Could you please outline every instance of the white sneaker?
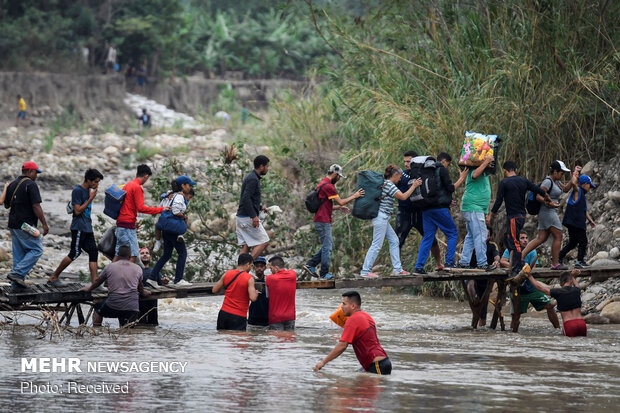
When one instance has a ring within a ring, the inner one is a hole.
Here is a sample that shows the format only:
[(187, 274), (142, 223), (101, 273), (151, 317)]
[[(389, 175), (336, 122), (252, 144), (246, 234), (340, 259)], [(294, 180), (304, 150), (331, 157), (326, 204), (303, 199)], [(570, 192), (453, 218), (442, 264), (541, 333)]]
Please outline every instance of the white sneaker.
[(160, 289), (160, 287), (157, 282), (157, 281), (150, 279), (149, 278), (146, 282), (149, 286), (155, 289)]
[(160, 250), (161, 248), (161, 242), (160, 240), (156, 240), (153, 248), (153, 252), (156, 252)]
[(173, 285), (176, 286), (190, 286), (193, 284), (182, 279), (178, 282)]

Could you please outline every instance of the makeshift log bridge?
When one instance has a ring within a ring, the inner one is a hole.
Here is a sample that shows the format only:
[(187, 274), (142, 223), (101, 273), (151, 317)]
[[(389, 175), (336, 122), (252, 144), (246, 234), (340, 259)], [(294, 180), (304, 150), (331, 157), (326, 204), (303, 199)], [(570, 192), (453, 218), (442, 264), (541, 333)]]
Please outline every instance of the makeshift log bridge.
[[(480, 310), (487, 301), (495, 283), (499, 288), (493, 317), (490, 327), (495, 328), (499, 320), (503, 331), (504, 326), (501, 308), (505, 298), (507, 272), (503, 270), (489, 272), (471, 269), (451, 269), (419, 276), (394, 276), (371, 279), (354, 278), (346, 279), (306, 281), (297, 281), (297, 289), (344, 289), (420, 286), (425, 282), (458, 281), (463, 283), (465, 294), (472, 312), (472, 327), (476, 329), (480, 316)], [(59, 322), (70, 323), (72, 316), (76, 314), (80, 324), (86, 323), (92, 314), (94, 302), (103, 301), (107, 296), (107, 292), (100, 293), (79, 291), (84, 285), (80, 283), (73, 283), (62, 287), (55, 287), (44, 284), (30, 284), (28, 288), (14, 291), (8, 286), (0, 286), (0, 311), (21, 311), (47, 309), (65, 312)], [(179, 287), (162, 286), (158, 289), (146, 288), (152, 294), (146, 299), (153, 300), (168, 298), (193, 298), (213, 295), (212, 288), (215, 283), (195, 283), (189, 286)], [(581, 270), (580, 277), (589, 277), (594, 282), (600, 282), (608, 278), (620, 276), (620, 265), (604, 267), (592, 267)], [(466, 286), (467, 280), (489, 280), (483, 296), (479, 298), (469, 297)], [(556, 278), (568, 271), (555, 271), (543, 268), (532, 270), (534, 278), (545, 279)], [(84, 317), (80, 304), (90, 305), (89, 313)], [(518, 300), (515, 300), (515, 315), (512, 319), (519, 318)], [(511, 286), (511, 294), (515, 294), (515, 288)]]

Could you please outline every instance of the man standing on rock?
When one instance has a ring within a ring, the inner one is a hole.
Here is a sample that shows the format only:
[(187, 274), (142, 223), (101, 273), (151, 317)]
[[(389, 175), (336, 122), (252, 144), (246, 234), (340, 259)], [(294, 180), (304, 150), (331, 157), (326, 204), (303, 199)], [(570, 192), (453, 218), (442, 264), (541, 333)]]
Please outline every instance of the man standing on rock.
[(88, 253), (89, 259), (89, 268), (91, 276), (91, 283), (97, 279), (97, 270), (98, 252), (93, 230), (91, 215), (92, 203), (97, 193), (99, 182), (103, 179), (103, 175), (96, 169), (88, 169), (85, 174), (83, 183), (75, 187), (72, 192), (71, 205), (73, 209), (71, 227), (71, 245), (69, 253), (61, 262), (58, 267), (48, 280), (47, 284), (57, 287), (65, 285), (59, 279), (60, 273), (80, 255), (82, 250)]
[(38, 186), (35, 181), (42, 170), (38, 168), (35, 162), (30, 161), (23, 164), (22, 169), (22, 175), (13, 181), (8, 187), (4, 205), (5, 209), (10, 209), (8, 225), (10, 230), (12, 242), (13, 267), (7, 277), (12, 283), (12, 289), (26, 288), (25, 278), (43, 254), (42, 237), (37, 227), (37, 222), (41, 220), (44, 235), (50, 232), (41, 206), (41, 198)]
[(334, 208), (333, 203), (337, 204), (336, 209), (348, 213), (348, 209), (345, 205), (356, 199), (364, 196), (364, 190), (360, 189), (345, 199), (341, 199), (335, 189), (335, 185), (340, 179), (345, 177), (340, 165), (335, 164), (330, 166), (327, 176), (317, 185), (318, 197), (320, 204), (318, 211), (315, 214), (313, 221), (321, 243), (321, 249), (304, 265), (304, 269), (309, 272), (312, 276), (317, 276), (316, 268), (320, 263), (320, 278), (328, 280), (334, 278), (329, 270), (331, 254), (333, 248), (332, 227), (332, 213)]
[(238, 243), (241, 247), (241, 254), (250, 253), (254, 259), (260, 256), (267, 246), (269, 241), (269, 237), (258, 217), (261, 210), (266, 211), (266, 207), (261, 204), (261, 190), (260, 181), (264, 175), (266, 175), (269, 169), (269, 158), (263, 155), (259, 155), (253, 160), (254, 170), (247, 174), (243, 181), (241, 191), (240, 201), (236, 217), (236, 231)]
[(149, 207), (144, 205), (144, 195), (142, 186), (146, 183), (152, 174), (151, 168), (147, 165), (143, 164), (137, 167), (137, 171), (136, 178), (126, 184), (123, 188), (126, 194), (116, 222), (117, 227), (115, 233), (117, 240), (114, 261), (118, 261), (118, 250), (121, 245), (129, 245), (131, 249), (131, 261), (135, 263), (139, 253), (139, 247), (136, 226), (138, 212), (150, 214), (154, 215), (170, 209), (170, 207)]

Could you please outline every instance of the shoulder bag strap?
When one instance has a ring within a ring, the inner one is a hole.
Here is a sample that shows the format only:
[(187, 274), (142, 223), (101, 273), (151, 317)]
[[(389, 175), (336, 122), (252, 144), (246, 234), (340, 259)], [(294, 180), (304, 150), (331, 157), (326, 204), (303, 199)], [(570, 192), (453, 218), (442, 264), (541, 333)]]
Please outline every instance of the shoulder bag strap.
[(241, 271), (235, 275), (231, 281), (224, 286), (224, 290), (225, 290), (236, 280), (239, 275), (243, 273), (243, 271)]
[(31, 179), (27, 177), (25, 178), (24, 178), (19, 182), (14, 191), (9, 204), (9, 208), (13, 207), (12, 206), (12, 203), (17, 193), (18, 188), (22, 185), (21, 184), (27, 180)]

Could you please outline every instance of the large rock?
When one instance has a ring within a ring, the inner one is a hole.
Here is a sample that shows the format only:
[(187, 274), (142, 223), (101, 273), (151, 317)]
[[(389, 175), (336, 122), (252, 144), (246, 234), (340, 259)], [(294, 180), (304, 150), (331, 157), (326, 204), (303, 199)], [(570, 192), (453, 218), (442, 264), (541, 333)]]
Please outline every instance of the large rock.
[(596, 165), (596, 162), (592, 160), (592, 161), (587, 162), (583, 167), (581, 173), (585, 175), (589, 175), (589, 176), (593, 175), (594, 169)]
[(607, 324), (611, 323), (609, 319), (600, 315), (596, 313), (593, 313), (589, 314), (584, 317), (584, 321), (588, 324)]
[(613, 302), (606, 305), (601, 312), (601, 316), (609, 319), (610, 323), (620, 324), (620, 302)]
[(600, 251), (587, 261), (591, 264), (599, 260), (608, 259), (609, 257), (609, 253), (606, 251)]
[(613, 247), (609, 252), (609, 256), (614, 259), (617, 259), (619, 256), (620, 258), (620, 249), (617, 247)]
[(11, 257), (8, 251), (2, 247), (0, 245), (0, 262), (10, 261), (11, 259)]
[(620, 227), (618, 228), (616, 228), (613, 232), (613, 237), (616, 239), (620, 239)]
[(612, 191), (608, 192), (608, 198), (617, 203), (620, 203), (620, 191)]
[(618, 265), (618, 261), (610, 259), (599, 259), (592, 263), (592, 267), (601, 267)]

